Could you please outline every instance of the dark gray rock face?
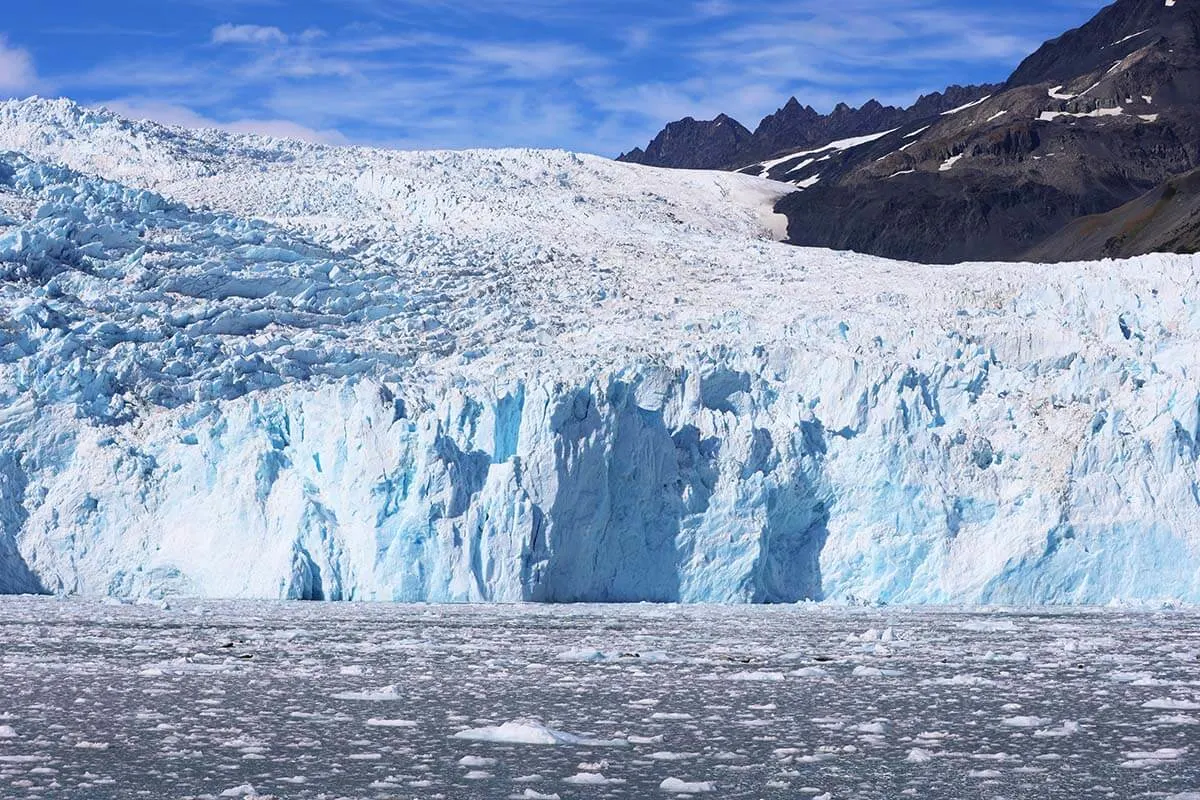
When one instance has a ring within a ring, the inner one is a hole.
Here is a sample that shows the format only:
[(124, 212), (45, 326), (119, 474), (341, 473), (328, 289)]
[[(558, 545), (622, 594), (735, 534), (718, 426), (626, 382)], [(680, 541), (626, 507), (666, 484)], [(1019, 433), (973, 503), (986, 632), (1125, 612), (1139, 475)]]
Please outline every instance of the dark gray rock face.
[(752, 133), (735, 120), (724, 114), (711, 121), (698, 121), (690, 117), (670, 124), (650, 143), (644, 151), (638, 148), (619, 157), (619, 161), (656, 166), (701, 169), (724, 169), (733, 164), (752, 138)]
[(1197, 11), (1192, 0), (1179, 0), (1172, 6), (1161, 0), (1122, 0), (1104, 8), (1086, 24), (1044, 44), (1016, 69), (1006, 84), (1007, 88), (1050, 82), (1065, 82), (1078, 76), (1108, 68), (1117, 60), (1164, 37), (1175, 39), (1182, 35), (1186, 38), (1188, 28), (1196, 24)]
[(1200, 252), (1200, 170), (1195, 170), (1170, 180), (1130, 202), (1105, 214), (1088, 216), (1074, 221), (1026, 254), (1027, 259), (1041, 262), (1054, 262), (1111, 258), (1126, 258), (1151, 252), (1165, 252), (1194, 254)]
[(1040, 99), (1026, 94), (999, 97), (961, 114), (974, 118), (943, 123), (904, 144), (901, 132), (849, 153), (793, 171), (789, 178), (807, 181), (821, 171), (819, 183), (783, 199), (777, 209), (789, 217), (789, 240), (796, 244), (844, 249), (930, 263), (949, 263), (965, 260), (1020, 259), (1078, 217), (1111, 211), (1175, 175), (1200, 166), (1200, 120), (1193, 114), (1148, 120), (1153, 114), (1038, 118)]
[[(1083, 26), (1043, 45), (1020, 65), (1003, 86), (953, 87), (903, 110), (871, 103), (858, 110), (841, 106), (824, 117), (794, 100), (762, 123), (723, 166), (795, 184), (801, 190), (783, 199), (776, 210), (789, 216), (789, 242), (933, 263), (977, 260), (1089, 258), (1193, 247), (1187, 215), (1195, 181), (1176, 179), (1200, 167), (1200, 0), (1117, 0)], [(693, 166), (685, 152), (673, 151), (671, 166)], [(1157, 208), (1150, 223), (1142, 219), (1148, 208)]]

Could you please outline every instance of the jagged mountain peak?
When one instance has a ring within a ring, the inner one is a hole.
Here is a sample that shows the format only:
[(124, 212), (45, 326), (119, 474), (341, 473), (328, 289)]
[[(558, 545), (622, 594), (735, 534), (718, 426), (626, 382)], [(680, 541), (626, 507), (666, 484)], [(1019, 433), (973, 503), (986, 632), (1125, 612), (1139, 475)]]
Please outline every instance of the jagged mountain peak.
[(664, 166), (673, 166), (684, 160), (697, 169), (720, 169), (729, 166), (753, 135), (744, 125), (726, 114), (721, 114), (711, 120), (698, 120), (689, 116), (669, 124), (650, 143), (645, 149), (638, 148), (619, 157), (618, 161)]
[[(1113, 63), (1142, 48), (1165, 44), (1164, 51), (1181, 45), (1190, 50), (1197, 43), (1197, 26), (1200, 22), (1200, 5), (1190, 0), (1120, 0), (1103, 9), (1087, 23), (1045, 43), (1019, 65), (1006, 83), (1006, 89), (1049, 82), (1059, 82), (1102, 69), (1108, 69)], [(1182, 62), (1188, 54), (1181, 52), (1178, 59)]]

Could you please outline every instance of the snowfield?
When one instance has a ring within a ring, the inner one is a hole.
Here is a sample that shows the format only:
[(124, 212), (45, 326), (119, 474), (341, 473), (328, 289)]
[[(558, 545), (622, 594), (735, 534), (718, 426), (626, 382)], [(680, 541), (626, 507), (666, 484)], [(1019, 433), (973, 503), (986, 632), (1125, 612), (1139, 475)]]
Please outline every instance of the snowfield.
[(772, 203), (791, 187), (737, 174), (662, 171), (554, 151), (403, 153), (164, 128), (57, 100), (0, 103), (0, 170), (0, 590), (121, 595), (473, 601), (583, 601), (788, 602), (810, 599), (904, 603), (1200, 602), (1200, 324), (1195, 257), (1157, 255), (1120, 263), (930, 267), (782, 245)]

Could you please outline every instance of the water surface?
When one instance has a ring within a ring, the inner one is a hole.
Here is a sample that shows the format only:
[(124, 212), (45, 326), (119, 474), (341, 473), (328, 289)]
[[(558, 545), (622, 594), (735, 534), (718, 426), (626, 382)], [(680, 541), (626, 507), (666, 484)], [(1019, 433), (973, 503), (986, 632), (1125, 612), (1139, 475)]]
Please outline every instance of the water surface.
[[(1200, 791), (1200, 614), (1186, 612), (911, 611), (902, 609), (626, 607), (460, 607), (176, 601), (168, 608), (34, 598), (0, 598), (0, 797), (105, 800), (263, 796), (286, 798), (666, 798), (687, 791), (714, 798), (1121, 798), (1166, 798)], [(513, 744), (530, 732), (560, 744)]]

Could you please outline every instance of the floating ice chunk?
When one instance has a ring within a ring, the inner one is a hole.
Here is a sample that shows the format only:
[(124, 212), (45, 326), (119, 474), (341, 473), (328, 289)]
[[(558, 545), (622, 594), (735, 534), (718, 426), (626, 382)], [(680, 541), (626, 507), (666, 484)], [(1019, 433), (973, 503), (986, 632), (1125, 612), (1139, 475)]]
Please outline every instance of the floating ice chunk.
[(1024, 728), (1038, 728), (1048, 724), (1052, 721), (1047, 719), (1031, 716), (1017, 716), (1003, 720), (1002, 724), (1007, 727)]
[(715, 792), (716, 788), (714, 784), (710, 782), (686, 782), (682, 780), (674, 778), (668, 778), (659, 785), (662, 791), (680, 794), (698, 794)]
[(472, 770), (463, 775), (464, 780), (486, 780), (494, 777), (492, 773), (481, 770)]
[(588, 650), (574, 650), (561, 652), (555, 657), (557, 661), (571, 663), (596, 663), (605, 661), (609, 659), (607, 654), (598, 650)]
[(17, 734), (15, 730), (11, 726), (5, 725), (0, 725), (0, 739), (7, 739), (16, 738)]
[(381, 720), (377, 717), (371, 717), (366, 723), (367, 728), (416, 728), (416, 723), (411, 720)]
[(1163, 748), (1155, 751), (1138, 751), (1125, 753), (1126, 760), (1120, 766), (1124, 769), (1145, 769), (1163, 766), (1179, 759), (1188, 752), (1187, 748)]
[(381, 702), (396, 701), (403, 698), (397, 685), (389, 685), (376, 690), (342, 692), (332, 695), (333, 699), (372, 702)]
[(565, 663), (598, 663), (621, 662), (666, 663), (670, 660), (668, 655), (664, 652), (658, 651), (643, 652), (627, 651), (616, 651), (608, 652), (596, 650), (584, 649), (578, 650), (565, 651), (556, 655), (556, 660)]
[(510, 795), (511, 800), (561, 800), (560, 796), (556, 793), (543, 794), (531, 789), (525, 789), (523, 793), (519, 795)]
[(922, 681), (922, 685), (939, 686), (988, 686), (995, 685), (995, 681), (979, 676), (962, 674), (947, 678), (938, 678)]
[(800, 678), (821, 678), (829, 676), (829, 671), (821, 667), (814, 666), (802, 668), (792, 671), (788, 674), (793, 677)]
[(992, 769), (987, 769), (985, 770), (972, 770), (968, 773), (968, 777), (980, 779), (994, 779), (1002, 777), (1002, 772)]
[(591, 747), (621, 747), (628, 746), (628, 742), (623, 739), (602, 740), (579, 736), (551, 729), (539, 722), (530, 720), (518, 720), (495, 726), (465, 730), (454, 734), (453, 738), (467, 740), (497, 743), (536, 745), (569, 745)]
[(364, 723), (369, 727), (394, 728), (413, 728), (418, 727), (418, 723), (409, 720), (397, 719), (392, 719), (370, 718)]
[(469, 755), (461, 758), (458, 763), (462, 766), (479, 768), (495, 766), (498, 762), (497, 759), (477, 756)]
[(1154, 722), (1158, 724), (1181, 725), (1195, 725), (1200, 724), (1200, 719), (1189, 715), (1178, 714), (1180, 715), (1163, 715), (1155, 718)]
[(1034, 736), (1038, 738), (1064, 738), (1073, 736), (1080, 731), (1080, 726), (1078, 722), (1072, 721), (1065, 721), (1061, 727), (1052, 729), (1040, 729), (1034, 732)]
[(594, 772), (581, 772), (563, 779), (565, 783), (574, 785), (589, 786), (620, 785), (626, 783), (625, 779), (609, 778), (600, 773)]
[[(241, 664), (229, 659), (218, 661), (207, 661), (180, 658), (152, 665), (140, 671), (139, 675), (145, 677), (154, 677), (169, 674), (196, 674), (219, 673), (236, 671), (241, 668)], [(197, 655), (195, 659), (201, 659)]]
[(1186, 748), (1163, 748), (1155, 751), (1141, 751), (1129, 752), (1125, 754), (1127, 758), (1134, 759), (1176, 760), (1188, 752)]
[(901, 671), (861, 665), (854, 668), (852, 675), (855, 677), (873, 678), (884, 677), (895, 677), (903, 674)]
[(1200, 710), (1200, 703), (1191, 701), (1173, 698), (1157, 698), (1146, 702), (1141, 707), (1151, 709), (1189, 711)]
[(727, 676), (728, 680), (746, 682), (781, 682), (785, 680), (784, 673), (769, 671), (743, 671)]
[(627, 741), (631, 744), (639, 745), (660, 743), (665, 740), (663, 735), (649, 736), (650, 737), (643, 736), (631, 735), (627, 737)]
[(244, 784), (227, 789), (220, 793), (220, 797), (238, 798), (242, 797), (257, 798), (260, 797), (254, 787), (250, 784)]
[(1012, 632), (1017, 630), (1017, 626), (1013, 621), (1005, 619), (979, 619), (961, 623), (958, 627), (963, 630), (985, 633), (1008, 632)]
[(910, 763), (927, 763), (933, 759), (933, 754), (926, 750), (919, 748), (911, 748), (905, 760)]

